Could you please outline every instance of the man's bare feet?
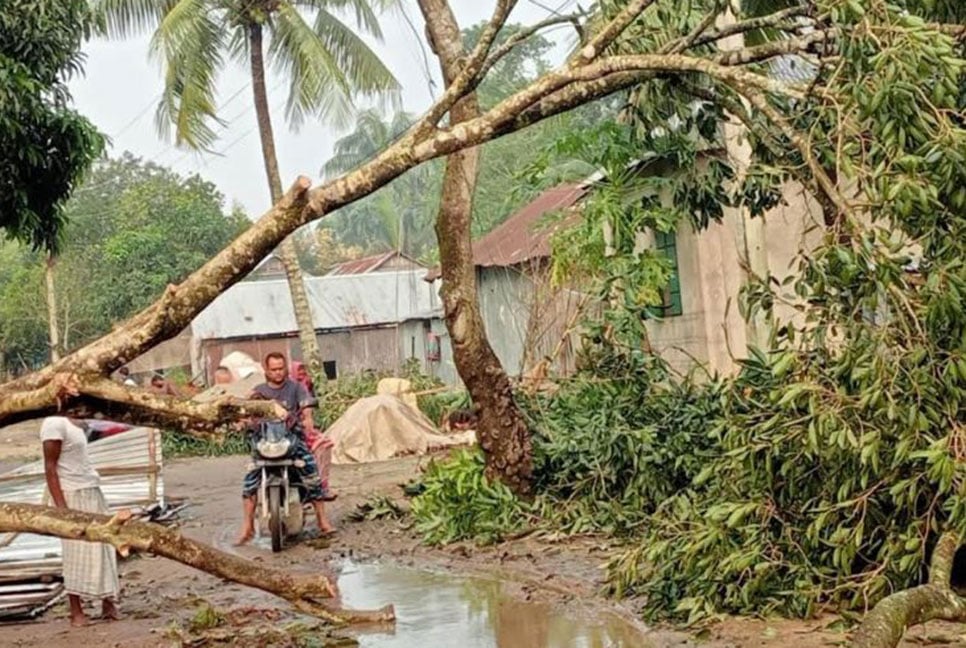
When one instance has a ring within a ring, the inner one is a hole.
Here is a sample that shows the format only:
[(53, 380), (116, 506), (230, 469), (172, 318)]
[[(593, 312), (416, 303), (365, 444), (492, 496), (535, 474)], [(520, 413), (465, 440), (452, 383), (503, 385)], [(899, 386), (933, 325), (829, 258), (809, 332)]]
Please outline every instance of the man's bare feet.
[(232, 545), (237, 547), (246, 545), (253, 539), (254, 535), (254, 529), (244, 529)]
[(115, 621), (121, 619), (121, 616), (116, 604), (112, 599), (104, 599), (102, 602), (102, 619)]
[(71, 614), (70, 619), (70, 625), (75, 628), (79, 627), (83, 627), (88, 625), (88, 619), (82, 611), (80, 614)]

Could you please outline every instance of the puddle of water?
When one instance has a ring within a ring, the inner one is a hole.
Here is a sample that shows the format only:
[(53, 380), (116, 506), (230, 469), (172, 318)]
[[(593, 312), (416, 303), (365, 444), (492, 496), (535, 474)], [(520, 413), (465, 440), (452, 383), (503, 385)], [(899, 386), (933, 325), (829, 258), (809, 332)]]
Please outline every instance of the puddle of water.
[(362, 648), (421, 648), (432, 646), (467, 648), (646, 648), (648, 644), (633, 625), (615, 615), (593, 618), (582, 618), (572, 613), (558, 611), (545, 604), (518, 601), (506, 596), (499, 581), (476, 578), (465, 578), (381, 564), (365, 564), (346, 562), (337, 581), (345, 607), (375, 609), (392, 602), (398, 619), (391, 634), (383, 633), (362, 634), (358, 639)]

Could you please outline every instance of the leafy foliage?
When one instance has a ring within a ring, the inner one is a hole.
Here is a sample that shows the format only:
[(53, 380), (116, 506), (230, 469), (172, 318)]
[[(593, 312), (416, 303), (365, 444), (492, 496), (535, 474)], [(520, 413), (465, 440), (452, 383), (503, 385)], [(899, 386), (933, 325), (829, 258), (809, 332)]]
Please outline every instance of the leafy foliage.
[(0, 6), (0, 227), (8, 236), (30, 244), (34, 248), (58, 252), (66, 220), (62, 206), (91, 164), (103, 152), (104, 140), (91, 123), (70, 108), (66, 80), (81, 71), (80, 44), (93, 25), (88, 3), (83, 0), (11, 0)]
[[(966, 325), (962, 303), (966, 279), (966, 165), (966, 62), (962, 44), (937, 30), (933, 21), (962, 21), (962, 3), (821, 0), (815, 3), (816, 28), (834, 29), (833, 59), (817, 64), (804, 100), (760, 95), (749, 114), (732, 88), (697, 78), (676, 82), (656, 77), (634, 90), (618, 123), (562, 137), (554, 146), (604, 174), (578, 225), (554, 243), (559, 280), (593, 277), (606, 308), (603, 322), (589, 328), (586, 384), (570, 384), (532, 414), (540, 509), (547, 522), (574, 531), (602, 530), (627, 537), (631, 548), (609, 565), (613, 593), (642, 595), (647, 618), (698, 621), (721, 613), (810, 615), (823, 610), (863, 608), (891, 591), (920, 583), (937, 534), (947, 528), (966, 532), (966, 436)], [(765, 218), (790, 180), (821, 196), (827, 233), (818, 248), (802, 251), (796, 278), (781, 285), (768, 276), (753, 277), (742, 298), (742, 313), (772, 324), (768, 349), (750, 350), (735, 377), (679, 381), (645, 360), (647, 307), (667, 272), (638, 245), (642, 231), (705, 226), (732, 205)], [(720, 3), (694, 2), (686, 12), (673, 3), (656, 3), (617, 48), (636, 53), (655, 50), (692, 31)], [(739, 170), (713, 152), (728, 143), (720, 126), (723, 108), (745, 119), (752, 145), (751, 167)], [(637, 164), (655, 159), (670, 162), (661, 172), (638, 179)], [(764, 41), (794, 37), (787, 26), (756, 36)], [(770, 13), (777, 3), (748, 3), (748, 11)], [(476, 525), (493, 524), (495, 518), (480, 506)], [(777, 303), (789, 305), (792, 314), (779, 314)], [(711, 167), (695, 164), (698, 156), (711, 159)], [(823, 173), (832, 185), (818, 189)]]
[[(797, 278), (780, 287), (766, 275), (749, 284), (742, 302), (743, 314), (774, 323), (768, 352), (751, 350), (737, 377), (702, 385), (714, 407), (707, 411), (709, 436), (690, 459), (704, 466), (649, 512), (633, 549), (610, 565), (613, 592), (643, 594), (648, 618), (696, 621), (722, 612), (809, 615), (822, 609), (863, 607), (895, 589), (920, 583), (934, 539), (943, 528), (965, 529), (964, 482), (961, 468), (966, 390), (962, 247), (966, 214), (962, 158), (966, 152), (963, 112), (964, 66), (962, 47), (927, 24), (929, 7), (909, 7), (911, 14), (882, 2), (828, 2), (818, 3), (840, 33), (838, 65), (816, 68), (818, 91), (799, 102), (769, 99), (808, 144), (807, 155), (863, 198), (848, 210), (824, 203), (828, 233), (821, 245), (801, 256)], [(753, 161), (743, 183), (727, 186), (728, 173), (687, 180), (691, 193), (675, 194), (669, 224), (707, 215), (709, 206), (745, 205), (759, 215), (778, 202), (783, 183), (795, 178), (813, 187), (814, 173), (803, 151), (773, 119), (752, 118)], [(640, 87), (631, 117), (640, 132), (624, 140), (618, 135), (593, 143), (597, 161), (616, 142), (617, 160), (638, 160), (641, 151), (624, 142), (641, 142), (649, 152), (666, 133), (670, 118), (701, 109), (687, 93), (658, 81)], [(589, 210), (591, 228), (560, 247), (599, 276), (628, 276), (619, 256), (600, 259), (601, 241), (588, 243), (598, 208), (633, 234), (643, 226), (661, 229), (660, 212), (651, 211), (651, 224), (604, 194)], [(612, 318), (631, 325), (591, 331), (619, 357), (632, 358), (646, 332), (631, 292), (641, 293), (646, 274), (634, 280), (607, 284)], [(682, 25), (657, 11), (654, 26), (686, 34), (695, 21)], [(599, 365), (602, 380), (625, 375), (632, 361)], [(778, 320), (777, 302), (794, 305), (792, 320)], [(584, 505), (583, 524), (599, 505), (595, 498)], [(622, 416), (607, 412), (608, 426), (620, 429)], [(696, 131), (713, 143), (715, 133), (696, 122)], [(639, 38), (662, 40), (658, 30), (644, 30)], [(688, 152), (688, 140), (678, 140), (672, 150)], [(561, 438), (579, 448), (579, 432)], [(720, 100), (730, 91), (716, 88)]]
[(481, 453), (475, 451), (459, 450), (446, 462), (432, 461), (426, 470), (423, 481), (425, 487), (422, 493), (413, 500), (412, 512), (416, 522), (415, 528), (429, 544), (444, 544), (464, 539), (471, 539), (483, 544), (499, 541), (509, 533), (522, 528), (527, 520), (525, 505), (502, 482), (490, 483), (483, 474), (484, 461)]
[(196, 457), (208, 457), (242, 455), (247, 455), (251, 451), (247, 440), (243, 434), (229, 434), (223, 437), (202, 438), (172, 430), (167, 430), (162, 435), (162, 447), (163, 455), (167, 458)]
[(534, 430), (535, 482), (544, 519), (551, 521), (555, 528), (571, 533), (599, 532), (625, 537), (637, 535), (645, 528), (651, 514), (668, 499), (687, 487), (704, 465), (714, 446), (707, 425), (720, 415), (719, 380), (699, 386), (689, 381), (673, 381), (664, 362), (655, 356), (639, 356), (632, 359), (633, 367), (618, 375), (601, 376), (602, 371), (581, 374), (551, 398), (529, 401), (527, 409)]

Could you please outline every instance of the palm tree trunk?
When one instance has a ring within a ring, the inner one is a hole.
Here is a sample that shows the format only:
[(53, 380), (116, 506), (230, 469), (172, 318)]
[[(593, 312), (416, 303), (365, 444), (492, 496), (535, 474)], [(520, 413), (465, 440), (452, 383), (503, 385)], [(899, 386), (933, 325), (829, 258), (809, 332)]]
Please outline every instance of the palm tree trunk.
[[(322, 370), (322, 361), (302, 272), (300, 266), (292, 237), (288, 237), (275, 251), (285, 270), (298, 329), (303, 360), (319, 386), (325, 381), (325, 374)], [(281, 198), (283, 193), (277, 159), (265, 82), (262, 26), (256, 22), (249, 25), (251, 73), (255, 107), (266, 173), (273, 204)]]
[(61, 356), (60, 351), (61, 346), (57, 316), (57, 303), (55, 289), (55, 274), (56, 256), (52, 253), (48, 253), (45, 265), (45, 288), (48, 317), (49, 343), (50, 353), (50, 361), (55, 362), (59, 361)]
[[(440, 206), (436, 222), (442, 280), (441, 294), (445, 321), (450, 336), (456, 368), (480, 414), (478, 431), (480, 445), (484, 452), (487, 478), (502, 481), (519, 495), (530, 494), (532, 475), (532, 450), (530, 430), (515, 401), (510, 380), (487, 339), (477, 296), (476, 272), (471, 243), (472, 208), (479, 167), (479, 149), (474, 147), (447, 156)], [(447, 3), (433, 0), (420, 0), (420, 5), (426, 19), (430, 42), (441, 63), (444, 79), (447, 86), (459, 72), (464, 49), (458, 25)], [(476, 94), (472, 92), (456, 103), (450, 113), (450, 123), (454, 125), (477, 117), (480, 112)]]

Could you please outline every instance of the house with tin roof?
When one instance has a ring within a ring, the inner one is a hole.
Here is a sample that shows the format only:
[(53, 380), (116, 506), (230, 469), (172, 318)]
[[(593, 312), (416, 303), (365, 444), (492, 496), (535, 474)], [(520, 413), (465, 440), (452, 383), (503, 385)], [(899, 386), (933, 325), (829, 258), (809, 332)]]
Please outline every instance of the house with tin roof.
[[(796, 272), (798, 253), (815, 248), (824, 230), (821, 209), (800, 185), (791, 182), (783, 188), (783, 201), (761, 217), (753, 218), (745, 208), (726, 208), (722, 218), (699, 230), (684, 222), (672, 233), (646, 231), (638, 234), (638, 245), (661, 251), (670, 260), (675, 273), (665, 289), (663, 303), (650, 311), (645, 323), (648, 336), (640, 345), (665, 357), (680, 372), (700, 363), (711, 372), (731, 373), (750, 344), (759, 344), (765, 327), (760, 323), (746, 321), (740, 316), (737, 299), (752, 270), (762, 276), (765, 272), (779, 281)], [(552, 235), (579, 222), (582, 206), (602, 179), (599, 174), (584, 181), (552, 187), (515, 212), (491, 232), (472, 243), (481, 315), (492, 347), (511, 376), (569, 375), (575, 371), (583, 323), (600, 305), (578, 285), (555, 286), (550, 277)], [(799, 316), (792, 306), (776, 305), (776, 317), (787, 320)], [(638, 166), (639, 173), (674, 173), (673, 168), (649, 166), (645, 161)], [(425, 275), (429, 282), (439, 278), (439, 267)]]
[[(325, 371), (329, 378), (369, 371), (398, 373), (406, 364), (415, 363), (423, 373), (451, 382), (456, 380), (450, 354), (439, 348), (440, 331), (444, 329), (437, 285), (423, 281), (425, 269), (310, 277), (304, 279)], [(194, 318), (190, 326), (192, 345), (192, 374), (210, 379), (222, 359), (235, 350), (260, 360), (269, 352), (278, 352), (295, 361), (303, 358), (288, 285), (284, 279), (264, 280), (238, 282), (219, 296)]]

